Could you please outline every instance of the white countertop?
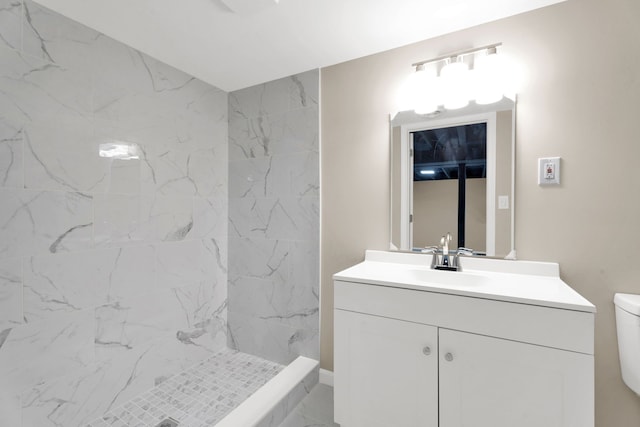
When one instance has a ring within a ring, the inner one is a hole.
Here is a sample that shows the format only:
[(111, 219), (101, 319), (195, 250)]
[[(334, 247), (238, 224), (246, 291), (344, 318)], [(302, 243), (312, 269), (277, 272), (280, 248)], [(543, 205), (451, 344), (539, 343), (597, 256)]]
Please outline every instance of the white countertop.
[(417, 290), (512, 302), (594, 313), (597, 308), (559, 278), (559, 264), (538, 262), (490, 259), (478, 257), (461, 257), (462, 272), (431, 270), (431, 255), (380, 251), (366, 251), (365, 261), (333, 275), (334, 280)]

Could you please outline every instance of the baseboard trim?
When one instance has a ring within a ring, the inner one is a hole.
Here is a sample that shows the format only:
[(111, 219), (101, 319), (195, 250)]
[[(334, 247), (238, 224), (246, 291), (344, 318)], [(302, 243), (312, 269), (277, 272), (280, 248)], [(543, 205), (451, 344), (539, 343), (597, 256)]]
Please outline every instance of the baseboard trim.
[(333, 387), (334, 383), (334, 372), (323, 369), (320, 369), (319, 376), (319, 383), (327, 385)]

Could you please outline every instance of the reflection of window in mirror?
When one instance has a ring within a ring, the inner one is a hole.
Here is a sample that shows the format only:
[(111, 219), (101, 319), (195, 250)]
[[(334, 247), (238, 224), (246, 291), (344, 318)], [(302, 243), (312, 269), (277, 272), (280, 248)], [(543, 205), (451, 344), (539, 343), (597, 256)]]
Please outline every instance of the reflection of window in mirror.
[(486, 239), (486, 189), (487, 167), (487, 123), (484, 122), (416, 131), (412, 132), (413, 152), (413, 245), (419, 247), (428, 246), (438, 241), (444, 230), (452, 232), (459, 247), (484, 248)]

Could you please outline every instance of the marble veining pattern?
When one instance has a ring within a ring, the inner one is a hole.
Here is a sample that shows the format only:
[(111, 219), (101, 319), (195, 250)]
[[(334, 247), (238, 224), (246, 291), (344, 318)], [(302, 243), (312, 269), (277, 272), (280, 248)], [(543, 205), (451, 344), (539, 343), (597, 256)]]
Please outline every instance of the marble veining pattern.
[(231, 93), (229, 97), (229, 266), (228, 281), (229, 303), (228, 315), (229, 329), (229, 346), (287, 364), (298, 355), (318, 358), (318, 286), (319, 204), (318, 87), (319, 75), (317, 71), (311, 71)]
[(11, 327), (19, 325), (23, 323), (24, 317), (23, 312), (22, 267), (22, 260), (18, 258), (7, 258), (0, 261), (0, 350), (4, 342), (8, 336)]
[(0, 186), (4, 187), (21, 188), (23, 185), (23, 146), (22, 129), (0, 121)]
[[(228, 94), (28, 0), (0, 0), (0, 412), (4, 422), (20, 427), (83, 426), (179, 372), (210, 357), (226, 344), (285, 364), (301, 354), (318, 359), (319, 142), (318, 137), (319, 72), (313, 71)], [(98, 156), (101, 145), (115, 143), (138, 147), (138, 158), (124, 160)]]
[[(0, 0), (0, 424), (18, 427), (82, 426), (177, 373), (206, 359), (227, 345), (228, 127), (228, 94), (29, 0)], [(136, 147), (138, 155), (127, 160), (99, 155), (106, 143)]]
[(0, 5), (0, 46), (3, 46), (16, 49), (20, 47), (21, 38), (22, 10), (22, 2), (18, 0), (4, 0)]
[(92, 245), (92, 197), (82, 193), (66, 192), (37, 191), (14, 189), (0, 189), (0, 244), (0, 258), (90, 249)]

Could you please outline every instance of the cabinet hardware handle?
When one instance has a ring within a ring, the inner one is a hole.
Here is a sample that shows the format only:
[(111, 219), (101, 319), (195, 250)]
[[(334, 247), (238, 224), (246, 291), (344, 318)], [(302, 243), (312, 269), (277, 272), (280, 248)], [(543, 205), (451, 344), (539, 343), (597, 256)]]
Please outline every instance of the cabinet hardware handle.
[(446, 353), (444, 357), (445, 357), (445, 360), (450, 362), (451, 361), (455, 358), (453, 357), (452, 353)]
[(431, 350), (429, 346), (425, 346), (422, 351), (424, 355), (429, 356), (431, 354)]

